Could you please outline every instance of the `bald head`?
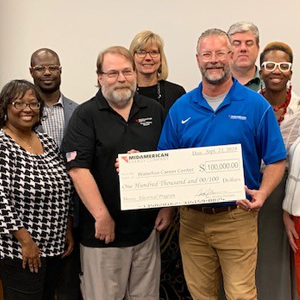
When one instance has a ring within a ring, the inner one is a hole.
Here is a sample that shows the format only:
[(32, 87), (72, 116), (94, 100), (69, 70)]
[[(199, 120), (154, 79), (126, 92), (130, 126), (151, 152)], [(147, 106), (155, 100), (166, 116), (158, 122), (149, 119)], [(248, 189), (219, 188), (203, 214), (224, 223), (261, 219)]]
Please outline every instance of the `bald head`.
[(30, 64), (31, 64), (30, 71), (32, 77), (36, 86), (38, 86), (43, 94), (53, 95), (55, 93), (56, 95), (60, 93), (59, 88), (60, 90), (61, 78), (61, 70), (60, 61), (58, 56), (56, 52), (50, 49), (46, 48), (42, 48), (37, 50), (32, 54)]
[(46, 48), (42, 48), (37, 50), (31, 55), (30, 66), (31, 64), (31, 68), (32, 67), (36, 65), (36, 60), (40, 60), (42, 57), (42, 59), (46, 57), (51, 57), (55, 60), (57, 65), (60, 65), (60, 62), (59, 57), (57, 53), (51, 49)]

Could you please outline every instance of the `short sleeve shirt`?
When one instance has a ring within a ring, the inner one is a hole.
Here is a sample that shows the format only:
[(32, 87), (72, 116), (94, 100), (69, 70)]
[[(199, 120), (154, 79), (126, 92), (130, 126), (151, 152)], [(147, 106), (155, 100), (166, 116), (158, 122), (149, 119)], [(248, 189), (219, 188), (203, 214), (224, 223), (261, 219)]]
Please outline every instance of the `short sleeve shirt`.
[[(115, 232), (117, 237), (114, 242), (109, 244), (109, 247), (133, 246), (146, 240), (153, 229), (157, 210), (142, 210), (120, 211), (119, 178), (114, 166), (118, 154), (134, 149), (141, 151), (152, 151), (156, 150), (164, 119), (164, 111), (161, 105), (155, 100), (135, 94), (128, 121), (126, 121), (110, 107), (100, 90), (94, 98), (79, 106), (75, 111), (70, 121), (68, 129), (62, 145), (62, 150), (67, 156), (67, 168), (86, 168), (90, 170), (97, 184), (105, 204), (116, 224)], [(80, 214), (80, 240), (83, 245), (93, 247), (106, 247), (104, 242), (94, 238), (95, 233), (94, 228), (95, 219), (82, 204)]]
[(215, 112), (209, 105), (202, 95), (202, 85), (183, 96), (172, 106), (166, 119), (159, 143), (158, 149), (162, 150), (180, 148), (200, 147), (233, 144), (241, 144), (243, 159), (245, 183), (251, 189), (258, 189), (260, 184), (261, 176), (260, 172), (261, 160), (267, 165), (286, 158), (285, 148), (277, 121), (271, 106), (262, 96), (237, 82), (237, 80), (233, 79), (233, 84), (224, 100)]

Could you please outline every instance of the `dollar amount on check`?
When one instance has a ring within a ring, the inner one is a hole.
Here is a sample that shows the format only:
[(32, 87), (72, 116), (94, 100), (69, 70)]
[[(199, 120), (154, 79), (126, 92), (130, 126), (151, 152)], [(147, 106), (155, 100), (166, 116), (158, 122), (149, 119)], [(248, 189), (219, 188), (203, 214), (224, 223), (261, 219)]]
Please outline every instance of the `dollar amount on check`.
[(233, 201), (245, 198), (243, 166), (241, 144), (235, 144), (233, 145), (183, 149), (165, 151), (143, 152), (132, 154), (119, 154), (120, 170), (119, 176), (120, 180), (121, 209), (123, 210), (155, 208), (173, 206), (223, 202)]

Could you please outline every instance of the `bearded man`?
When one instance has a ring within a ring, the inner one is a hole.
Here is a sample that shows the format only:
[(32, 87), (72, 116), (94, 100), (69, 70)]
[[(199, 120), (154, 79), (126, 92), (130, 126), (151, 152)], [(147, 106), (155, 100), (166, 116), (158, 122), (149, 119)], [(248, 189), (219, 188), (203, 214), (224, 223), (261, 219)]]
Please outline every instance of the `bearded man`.
[[(257, 255), (257, 213), (268, 196), (281, 180), (284, 170), (285, 150), (279, 128), (272, 107), (258, 94), (243, 86), (231, 76), (230, 63), (232, 56), (230, 40), (224, 31), (213, 28), (202, 33), (198, 40), (196, 57), (198, 65), (202, 75), (202, 81), (198, 87), (180, 98), (176, 102), (170, 109), (163, 128), (158, 148), (161, 150), (235, 144), (241, 144), (242, 149), (247, 198), (236, 201), (198, 205), (193, 205), (181, 207), (180, 232), (180, 244), (185, 278), (193, 299), (210, 300), (218, 300), (221, 275), (223, 275), (224, 285), (227, 299), (236, 300), (257, 300), (257, 296), (255, 284), (255, 271)], [(261, 181), (260, 167), (263, 159), (266, 168)]]
[(141, 151), (152, 151), (156, 149), (164, 119), (164, 112), (162, 106), (156, 101), (136, 94), (136, 77), (134, 61), (132, 56), (126, 48), (119, 46), (107, 48), (98, 55), (97, 68), (98, 81), (100, 88), (95, 97), (78, 107), (72, 117), (62, 148), (66, 156), (67, 166), (77, 192), (81, 198), (80, 221), (80, 241), (82, 276), (81, 281), (81, 290), (84, 299), (95, 300), (113, 300), (134, 299), (159, 300), (160, 259), (159, 240), (158, 233), (169, 225), (172, 215), (172, 209), (168, 208), (157, 210), (142, 210), (120, 211), (119, 178), (114, 165), (118, 154), (136, 150)]

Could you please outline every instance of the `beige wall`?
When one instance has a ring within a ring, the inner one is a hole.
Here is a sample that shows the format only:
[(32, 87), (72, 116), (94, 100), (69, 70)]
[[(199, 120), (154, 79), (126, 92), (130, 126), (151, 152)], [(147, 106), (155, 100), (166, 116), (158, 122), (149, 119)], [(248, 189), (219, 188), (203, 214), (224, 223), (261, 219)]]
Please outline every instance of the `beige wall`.
[(300, 0), (254, 0), (250, 1), (238, 0), (165, 0), (138, 1), (134, 0), (80, 0), (0, 0), (0, 88), (11, 79), (22, 78), (31, 80), (28, 70), (30, 56), (32, 52), (41, 47), (48, 47), (58, 52), (63, 67), (62, 82), (62, 91), (68, 97), (78, 102), (82, 102), (92, 97), (96, 91), (95, 61), (100, 50), (113, 45), (123, 45), (128, 47), (134, 35), (141, 30), (149, 29), (161, 35), (165, 39), (166, 50), (170, 71), (169, 80), (181, 84), (188, 90), (197, 86), (201, 78), (195, 60), (195, 47), (198, 36), (205, 30), (212, 27), (216, 27), (226, 30), (234, 22), (246, 20), (252, 21), (259, 27), (261, 35), (261, 49), (269, 42), (277, 40), (286, 42), (293, 48), (295, 57), (293, 83), (295, 91), (300, 95)]

